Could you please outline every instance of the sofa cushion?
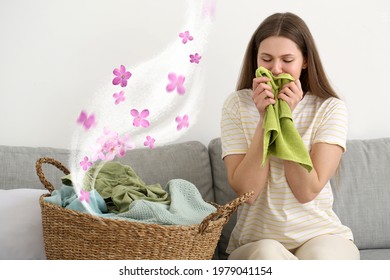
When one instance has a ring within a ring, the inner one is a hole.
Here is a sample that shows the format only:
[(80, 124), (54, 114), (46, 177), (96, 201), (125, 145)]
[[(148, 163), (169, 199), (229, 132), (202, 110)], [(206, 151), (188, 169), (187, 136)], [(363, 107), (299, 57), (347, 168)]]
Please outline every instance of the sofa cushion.
[[(63, 149), (40, 147), (22, 147), (0, 146), (0, 171), (1, 169), (0, 178), (0, 189), (7, 189), (22, 188), (40, 189), (44, 189), (44, 187), (36, 174), (35, 164), (37, 159), (43, 157), (51, 157), (57, 159), (65, 165), (67, 164), (70, 152), (69, 150)], [(61, 184), (60, 177), (64, 175), (62, 172), (54, 167), (45, 164), (42, 168), (46, 178), (55, 185)]]
[(334, 204), (334, 209), (343, 223), (352, 229), (354, 236), (355, 242), (360, 249), (390, 248), (390, 180), (390, 138), (384, 138), (380, 139), (358, 140), (349, 140), (347, 143), (347, 152), (343, 155), (338, 172), (332, 180), (332, 185), (335, 199)]
[(184, 179), (194, 184), (199, 190), (204, 200), (209, 201), (214, 201), (214, 193), (212, 189), (212, 178), (210, 162), (207, 147), (200, 142), (196, 141), (190, 141), (181, 143), (165, 145), (152, 149), (146, 148), (129, 150), (124, 157), (117, 160), (131, 166), (140, 178), (147, 184), (152, 184), (159, 183), (164, 187), (170, 179)]
[(49, 192), (45, 190), (29, 189), (20, 188), (12, 190), (0, 190), (0, 259), (16, 260), (39, 259), (46, 259), (44, 247), (41, 214), (39, 202), (39, 197), (44, 194)]
[(364, 250), (360, 250), (360, 259), (363, 260), (388, 260), (390, 257), (390, 249), (362, 249)]
[[(227, 180), (227, 174), (225, 166), (221, 158), (222, 152), (221, 145), (221, 141), (219, 137), (215, 139), (211, 140), (208, 147), (209, 151), (213, 180), (215, 196), (215, 202), (220, 205), (224, 205), (232, 200), (237, 197), (236, 193), (232, 189), (229, 184)], [(223, 228), (220, 240), (218, 244), (218, 253), (220, 259), (227, 259), (228, 255), (226, 252), (226, 249), (229, 241), (230, 235), (236, 223), (237, 215), (236, 211), (230, 218), (227, 224)]]

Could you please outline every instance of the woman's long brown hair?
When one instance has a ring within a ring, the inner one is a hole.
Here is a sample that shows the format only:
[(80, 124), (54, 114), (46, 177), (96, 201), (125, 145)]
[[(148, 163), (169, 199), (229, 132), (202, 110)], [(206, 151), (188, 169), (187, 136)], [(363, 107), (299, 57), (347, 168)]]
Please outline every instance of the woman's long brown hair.
[(323, 98), (335, 97), (339, 98), (330, 84), (324, 70), (313, 38), (309, 29), (303, 20), (295, 14), (289, 13), (277, 13), (270, 16), (263, 21), (256, 30), (248, 44), (244, 58), (240, 75), (236, 89), (238, 90), (252, 88), (253, 79), (255, 78), (255, 72), (258, 67), (257, 62), (257, 56), (260, 43), (265, 39), (272, 36), (279, 36), (287, 38), (295, 42), (306, 60), (308, 66), (301, 73), (300, 79), (304, 93), (309, 91), (313, 94)]

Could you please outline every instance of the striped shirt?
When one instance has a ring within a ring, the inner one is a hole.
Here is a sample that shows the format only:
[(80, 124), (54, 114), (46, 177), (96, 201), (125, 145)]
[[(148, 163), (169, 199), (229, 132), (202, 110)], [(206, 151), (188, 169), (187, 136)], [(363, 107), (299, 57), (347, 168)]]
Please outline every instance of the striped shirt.
[[(239, 208), (237, 222), (232, 232), (226, 253), (230, 253), (236, 248), (248, 243), (264, 239), (273, 239), (279, 241), (289, 250), (296, 248), (312, 238), (324, 234), (334, 234), (353, 240), (352, 230), (342, 224), (332, 209), (333, 203), (333, 195), (331, 186), (329, 181), (315, 199), (305, 204), (299, 203), (289, 187), (285, 177), (283, 160), (270, 156), (270, 173), (267, 186), (252, 205), (244, 204)], [(345, 150), (348, 124), (347, 111), (344, 102), (336, 98), (329, 98), (325, 100), (308, 92), (303, 99), (293, 111), (293, 121), (306, 147), (310, 151), (312, 145), (319, 142), (339, 145)], [(227, 155), (238, 154), (245, 154), (253, 139), (260, 115), (252, 99), (252, 90), (240, 90), (229, 95), (223, 105), (221, 123), (222, 158)]]

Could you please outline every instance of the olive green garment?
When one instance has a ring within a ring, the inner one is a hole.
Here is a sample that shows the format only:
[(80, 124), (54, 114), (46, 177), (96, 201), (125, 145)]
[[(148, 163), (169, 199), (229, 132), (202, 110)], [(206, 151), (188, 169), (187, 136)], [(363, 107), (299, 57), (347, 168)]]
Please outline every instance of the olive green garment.
[[(84, 178), (83, 189), (88, 190), (95, 189), (103, 198), (106, 202), (109, 212), (116, 213), (122, 213), (129, 210), (129, 206), (133, 201), (142, 199), (149, 201), (170, 205), (170, 198), (168, 193), (162, 188), (160, 184), (146, 185), (130, 166), (122, 164), (118, 162), (102, 162), (91, 167), (86, 173)], [(72, 185), (71, 174), (62, 177), (62, 182), (67, 185)]]
[(311, 159), (302, 139), (294, 125), (291, 110), (287, 103), (283, 100), (278, 99), (278, 94), (284, 84), (294, 81), (294, 78), (290, 75), (286, 73), (281, 74), (275, 77), (270, 71), (263, 67), (259, 67), (256, 71), (256, 77), (260, 77), (263, 76), (271, 79), (268, 83), (272, 88), (276, 103), (267, 107), (265, 117), (263, 122), (264, 134), (264, 150), (262, 163), (264, 164), (269, 157), (271, 155), (284, 160), (294, 161), (300, 164), (310, 172), (313, 168)]

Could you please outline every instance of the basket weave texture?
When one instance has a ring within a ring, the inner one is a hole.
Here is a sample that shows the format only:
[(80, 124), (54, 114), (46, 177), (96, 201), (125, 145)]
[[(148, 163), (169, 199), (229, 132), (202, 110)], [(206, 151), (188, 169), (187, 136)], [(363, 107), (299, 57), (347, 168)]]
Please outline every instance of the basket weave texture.
[(218, 209), (208, 216), (198, 225), (183, 226), (179, 225), (162, 225), (104, 218), (68, 209), (45, 201), (44, 198), (50, 196), (55, 187), (45, 178), (42, 169), (42, 164), (47, 163), (55, 166), (67, 175), (69, 171), (63, 164), (52, 158), (44, 157), (37, 160), (36, 167), (37, 174), (41, 182), (50, 193), (41, 196), (39, 200), (41, 210), (44, 242), (47, 259), (56, 260), (118, 260), (122, 259), (147, 260), (173, 260), (177, 259), (196, 260), (203, 260), (212, 259), (223, 227), (237, 208), (253, 195), (253, 193), (247, 193), (222, 206), (214, 204)]

